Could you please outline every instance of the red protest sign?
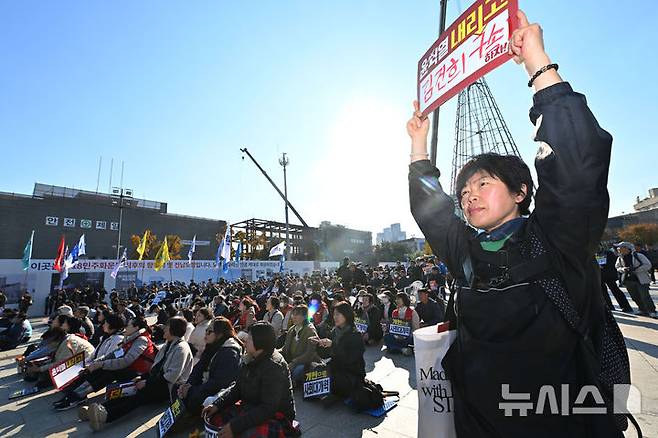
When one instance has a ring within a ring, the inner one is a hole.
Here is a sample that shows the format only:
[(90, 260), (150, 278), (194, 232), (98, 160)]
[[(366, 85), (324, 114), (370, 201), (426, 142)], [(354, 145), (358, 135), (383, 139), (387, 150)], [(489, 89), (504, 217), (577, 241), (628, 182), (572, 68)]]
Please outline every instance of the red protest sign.
[(517, 26), (516, 12), (518, 8), (517, 0), (477, 0), (442, 34), (418, 62), (417, 85), (417, 96), (422, 114), (427, 115), (459, 92), (468, 85), (511, 58), (507, 53), (511, 34)]

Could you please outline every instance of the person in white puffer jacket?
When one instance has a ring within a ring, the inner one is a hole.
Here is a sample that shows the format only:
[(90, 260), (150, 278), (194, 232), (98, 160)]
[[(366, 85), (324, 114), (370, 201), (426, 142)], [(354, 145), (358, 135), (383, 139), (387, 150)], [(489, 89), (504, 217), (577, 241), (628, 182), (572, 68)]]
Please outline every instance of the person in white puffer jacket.
[(205, 340), (206, 331), (210, 325), (213, 318), (211, 311), (207, 308), (199, 308), (195, 315), (195, 322), (196, 326), (190, 335), (188, 342), (193, 350), (194, 354), (194, 365), (198, 362), (205, 348), (206, 343)]

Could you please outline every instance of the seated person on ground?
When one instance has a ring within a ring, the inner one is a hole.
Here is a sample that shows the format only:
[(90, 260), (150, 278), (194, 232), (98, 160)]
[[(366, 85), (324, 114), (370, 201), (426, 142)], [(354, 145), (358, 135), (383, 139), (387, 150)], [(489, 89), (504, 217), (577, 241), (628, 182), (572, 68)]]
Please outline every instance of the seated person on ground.
[(237, 339), (235, 331), (229, 320), (223, 317), (219, 317), (209, 321), (205, 335), (206, 345), (198, 362), (194, 367), (186, 383), (175, 388), (175, 393), (183, 402), (188, 412), (198, 415), (206, 398), (217, 393), (231, 385), (237, 379), (243, 348), (242, 343)]
[(62, 327), (55, 327), (50, 330), (51, 333), (48, 341), (54, 348), (54, 355), (44, 363), (40, 361), (39, 365), (31, 364), (27, 367), (25, 380), (30, 381), (37, 381), (37, 385), (44, 388), (53, 385), (49, 375), (49, 370), (56, 364), (81, 352), (85, 352), (85, 358), (91, 357), (94, 352), (94, 347), (86, 340), (74, 334), (68, 334), (64, 327), (67, 326), (66, 321)]
[[(63, 398), (53, 404), (56, 410), (66, 410), (86, 402), (86, 396), (90, 393), (101, 389), (115, 381), (127, 381), (138, 375), (134, 368), (129, 366), (120, 369), (114, 368), (103, 369), (104, 360), (120, 358), (127, 354), (120, 346), (125, 337), (120, 333), (124, 328), (123, 320), (118, 314), (109, 313), (104, 319), (102, 330), (105, 334), (85, 368), (84, 373), (81, 377), (65, 389)], [(133, 325), (129, 324), (130, 328), (126, 331), (128, 337), (139, 330)], [(151, 365), (145, 363), (145, 368)], [(151, 352), (154, 350), (151, 344)]]
[(18, 313), (13, 319), (11, 324), (0, 336), (0, 351), (4, 351), (14, 349), (23, 343), (28, 342), (32, 334), (32, 327), (25, 313)]
[(389, 353), (397, 353), (401, 352), (405, 355), (413, 354), (410, 348), (413, 344), (413, 332), (420, 327), (420, 319), (418, 313), (410, 307), (410, 298), (406, 293), (401, 292), (396, 295), (396, 303), (397, 307), (392, 314), (391, 325), (397, 328), (399, 327), (409, 332), (408, 336), (400, 334), (391, 333), (391, 326), (389, 326), (389, 332), (383, 339)]
[(423, 288), (418, 291), (420, 299), (415, 308), (421, 321), (419, 326), (424, 327), (435, 325), (443, 322), (445, 315), (445, 311), (443, 301), (439, 302), (436, 301), (430, 297), (430, 290)]
[(258, 322), (250, 326), (245, 344), (247, 353), (246, 359), (242, 365), (236, 382), (219, 395), (217, 399), (202, 412), (214, 427), (221, 428), (219, 436), (223, 438), (240, 437), (279, 437), (292, 435), (292, 421), (295, 417), (295, 409), (289, 370), (284, 358), (275, 348), (276, 339), (273, 327), (266, 322)]
[(311, 338), (317, 338), (317, 333), (315, 327), (308, 321), (308, 308), (304, 305), (293, 307), (292, 316), (293, 326), (287, 331), (285, 342), (280, 352), (288, 363), (292, 378), (293, 384), (296, 386), (303, 383), (305, 371), (307, 371), (312, 362), (319, 362), (320, 358), (316, 352), (316, 345), (308, 340)]
[(316, 338), (311, 340), (318, 345), (318, 352), (321, 358), (331, 358), (329, 368), (332, 381), (331, 386), (332, 393), (343, 398), (349, 397), (354, 390), (363, 386), (365, 375), (365, 365), (364, 356), (365, 348), (362, 337), (354, 327), (354, 313), (352, 307), (346, 302), (339, 302), (334, 306), (333, 317), (335, 325), (330, 334), (329, 338), (320, 339)]
[(373, 295), (366, 293), (358, 297), (358, 303), (355, 303), (356, 307), (356, 317), (360, 320), (359, 323), (367, 325), (367, 330), (362, 334), (364, 342), (370, 345), (376, 345), (383, 337), (383, 333), (381, 325), (382, 315), (381, 309), (375, 305)]
[(81, 419), (88, 418), (93, 431), (101, 430), (108, 423), (115, 421), (137, 407), (144, 404), (171, 401), (170, 392), (174, 384), (182, 384), (189, 378), (192, 368), (193, 357), (188, 344), (183, 338), (187, 327), (187, 321), (181, 317), (174, 317), (169, 319), (164, 331), (166, 343), (158, 353), (148, 374), (136, 383), (137, 391), (135, 396), (120, 398), (108, 401), (102, 404), (94, 403), (90, 407), (83, 406), (80, 410), (79, 415)]

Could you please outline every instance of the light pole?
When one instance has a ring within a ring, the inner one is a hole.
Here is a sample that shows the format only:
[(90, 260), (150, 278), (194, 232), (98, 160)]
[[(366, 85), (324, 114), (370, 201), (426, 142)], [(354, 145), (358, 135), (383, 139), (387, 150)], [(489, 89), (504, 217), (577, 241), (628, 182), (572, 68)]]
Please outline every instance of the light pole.
[(286, 168), (289, 163), (289, 159), (287, 158), (286, 153), (282, 153), (282, 158), (279, 159), (279, 164), (283, 167), (284, 177), (284, 191), (285, 211), (286, 233), (286, 238), (284, 250), (285, 254), (285, 260), (289, 260), (289, 218), (288, 211), (287, 188), (287, 177)]
[(121, 240), (122, 220), (122, 212), (124, 204), (130, 207), (133, 196), (132, 197), (133, 192), (132, 189), (126, 189), (117, 187), (113, 187), (111, 195), (112, 201), (112, 205), (118, 206), (120, 211), (118, 232), (117, 253), (117, 261), (120, 257)]

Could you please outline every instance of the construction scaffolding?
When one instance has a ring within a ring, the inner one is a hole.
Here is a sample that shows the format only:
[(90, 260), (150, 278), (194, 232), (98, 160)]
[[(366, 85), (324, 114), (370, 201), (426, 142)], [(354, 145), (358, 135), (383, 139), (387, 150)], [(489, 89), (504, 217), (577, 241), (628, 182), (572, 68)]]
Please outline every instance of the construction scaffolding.
[(455, 126), (455, 144), (451, 180), (451, 195), (455, 195), (455, 186), (458, 173), (469, 160), (477, 155), (485, 153), (497, 153), (503, 155), (520, 155), (516, 145), (491, 92), (484, 78), (480, 78), (459, 93)]

